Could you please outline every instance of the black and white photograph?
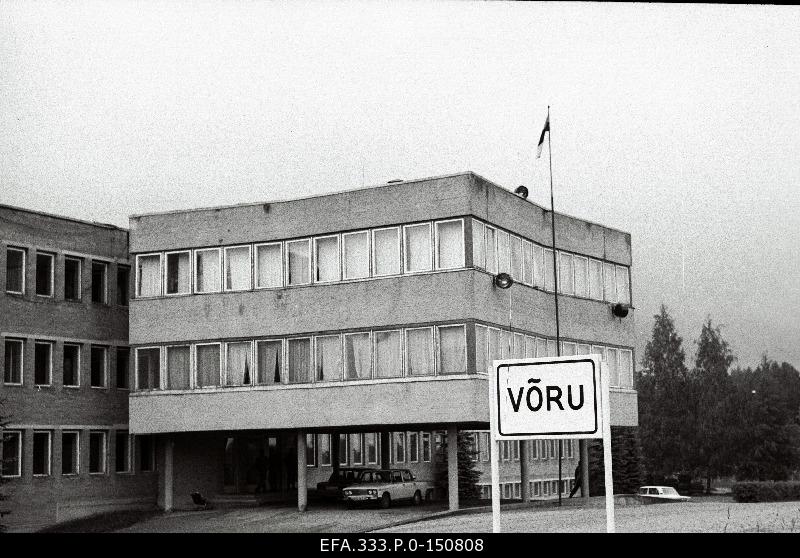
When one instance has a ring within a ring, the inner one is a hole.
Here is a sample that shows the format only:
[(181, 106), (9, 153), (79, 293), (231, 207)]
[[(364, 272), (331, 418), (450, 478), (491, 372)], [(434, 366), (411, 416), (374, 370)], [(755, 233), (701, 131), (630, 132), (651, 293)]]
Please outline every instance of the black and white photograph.
[(800, 5), (470, 1), (0, 0), (0, 540), (71, 533), (294, 535), (319, 552), (485, 552), (505, 539), (532, 545), (532, 534), (607, 534), (800, 533)]

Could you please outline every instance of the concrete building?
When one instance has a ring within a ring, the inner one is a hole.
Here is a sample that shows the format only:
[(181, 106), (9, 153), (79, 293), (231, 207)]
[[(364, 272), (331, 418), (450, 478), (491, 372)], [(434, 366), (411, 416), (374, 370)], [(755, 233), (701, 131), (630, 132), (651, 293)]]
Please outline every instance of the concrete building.
[[(133, 434), (157, 436), (158, 503), (166, 509), (191, 506), (190, 493), (197, 490), (205, 495), (248, 494), (260, 488), (296, 495), (300, 509), (306, 507), (307, 489), (344, 465), (409, 467), (421, 478), (432, 478), (440, 432), (448, 439), (449, 506), (458, 507), (454, 457), (457, 430), (476, 431), (480, 467), (489, 470), (483, 432), (489, 428), (487, 366), (493, 358), (556, 354), (550, 212), (470, 172), (294, 200), (132, 216), (130, 220), (130, 253), (135, 262), (135, 294), (130, 305), (130, 336), (136, 380), (130, 399), (130, 429)], [(634, 311), (622, 319), (611, 314), (612, 303), (630, 304), (631, 237), (626, 233), (559, 213), (556, 218), (563, 354), (602, 353), (612, 372), (612, 425), (637, 426), (637, 397), (633, 387)], [(553, 443), (504, 445), (503, 481), (510, 496), (552, 496), (556, 476)], [(565, 448), (564, 478), (571, 479), (578, 449), (576, 443)], [(509, 290), (496, 289), (492, 279), (503, 270), (517, 281)]]
[(0, 205), (0, 360), (3, 364), (0, 413), (4, 419), (0, 448), (2, 491), (8, 499), (0, 502), (0, 510), (11, 512), (2, 522), (15, 527), (41, 525), (106, 510), (154, 505), (156, 486), (154, 440), (146, 436), (135, 439), (128, 430), (128, 399), (132, 378), (129, 368), (128, 327), (128, 304), (132, 288), (128, 255), (128, 233), (124, 229)]

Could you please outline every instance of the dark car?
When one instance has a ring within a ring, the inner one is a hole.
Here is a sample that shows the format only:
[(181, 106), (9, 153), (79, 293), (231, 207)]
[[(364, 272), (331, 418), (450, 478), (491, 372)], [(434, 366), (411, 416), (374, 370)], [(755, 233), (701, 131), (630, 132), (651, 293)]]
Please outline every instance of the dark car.
[(321, 498), (338, 500), (342, 498), (342, 489), (348, 486), (361, 483), (364, 472), (374, 470), (369, 468), (340, 468), (338, 472), (333, 472), (328, 480), (329, 481), (317, 483), (316, 495)]

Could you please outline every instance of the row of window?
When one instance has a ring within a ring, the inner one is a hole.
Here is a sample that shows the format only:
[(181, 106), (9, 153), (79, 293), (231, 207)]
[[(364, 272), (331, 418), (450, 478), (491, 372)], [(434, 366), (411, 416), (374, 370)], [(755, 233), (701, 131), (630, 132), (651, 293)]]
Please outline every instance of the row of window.
[[(553, 260), (553, 250), (474, 219), (472, 223), (473, 247), (473, 265), (494, 274), (504, 272), (510, 274), (515, 281), (552, 292), (556, 289)], [(557, 250), (558, 274), (559, 293), (615, 303), (631, 304), (629, 267)]]
[(287, 384), (459, 374), (467, 373), (465, 326), (461, 324), (314, 336), (283, 339), (206, 343), (160, 347), (136, 348), (136, 389), (188, 389), (212, 387)]
[[(476, 371), (486, 371), (493, 360), (512, 358), (557, 357), (556, 340), (542, 338), (481, 325), (476, 325)], [(616, 387), (633, 388), (633, 356), (631, 350), (576, 342), (562, 341), (561, 346), (561, 356), (599, 354), (608, 366), (610, 385)]]
[(359, 231), (294, 240), (136, 255), (136, 297), (149, 297), (257, 289), (342, 281), (464, 267), (464, 219), (450, 220)]
[[(380, 463), (380, 435), (376, 433), (343, 433), (338, 435), (339, 439), (338, 452), (338, 462), (340, 466), (351, 466), (376, 465)], [(396, 464), (427, 462), (431, 462), (432, 457), (431, 432), (391, 432), (390, 437), (390, 462)], [(307, 434), (307, 466), (332, 466), (332, 443), (331, 434)]]
[[(527, 444), (528, 460), (538, 460), (557, 459), (560, 445), (562, 458), (571, 459), (575, 457), (574, 440), (551, 440), (532, 440)], [(491, 456), (491, 445), (489, 432), (470, 432), (475, 453), (472, 457), (474, 461), (490, 462)], [(500, 461), (520, 461), (520, 444), (518, 440), (501, 440), (500, 445)]]
[[(559, 493), (559, 481), (555, 479), (529, 481), (529, 494), (534, 498), (540, 498), (557, 497)], [(508, 483), (500, 483), (501, 499), (521, 499), (521, 482), (510, 482)], [(575, 484), (575, 478), (570, 479), (562, 479), (560, 482), (560, 491), (561, 495), (568, 495)], [(492, 492), (492, 488), (491, 484), (479, 484), (481, 496), (481, 499), (491, 499)]]
[[(84, 351), (89, 352), (90, 366), (89, 387), (98, 388), (109, 388), (109, 353), (111, 347), (91, 344), (64, 343), (61, 362), (62, 386), (73, 388), (80, 387), (81, 375), (81, 356)], [(24, 339), (6, 338), (4, 343), (5, 349), (3, 379), (4, 385), (24, 385), (24, 366), (25, 344), (32, 341)], [(54, 341), (33, 340), (34, 347), (33, 356), (34, 385), (42, 387), (52, 386), (54, 370)], [(116, 387), (122, 389), (129, 389), (129, 349), (125, 347), (115, 347), (116, 355), (115, 365)]]
[[(64, 430), (60, 432), (61, 440), (61, 476), (75, 476), (85, 472), (94, 475), (105, 475), (112, 465), (108, 461), (108, 432), (103, 430), (91, 430), (86, 437), (84, 432)], [(132, 436), (126, 431), (116, 431), (113, 438), (114, 448), (114, 456), (113, 471), (117, 473), (129, 473), (133, 472), (134, 447), (137, 446), (138, 466), (139, 472), (150, 472), (155, 470), (155, 447), (153, 438), (149, 436)], [(0, 462), (2, 462), (2, 476), (10, 478), (21, 477), (23, 473), (23, 432), (18, 430), (3, 430), (0, 448)], [(32, 438), (32, 476), (37, 477), (44, 477), (53, 475), (53, 456), (52, 445), (54, 432), (50, 430), (34, 430)], [(88, 444), (88, 463), (81, 463), (81, 443)]]
[[(26, 292), (26, 265), (28, 257), (28, 250), (20, 247), (8, 247), (6, 253), (6, 293), (24, 295)], [(55, 298), (56, 253), (37, 251), (35, 253), (35, 277), (34, 292), (36, 296), (47, 298)], [(81, 301), (85, 295), (82, 283), (83, 258), (72, 256), (65, 256), (63, 269), (58, 272), (63, 274), (63, 298), (68, 301)], [(104, 261), (91, 260), (91, 284), (86, 290), (91, 292), (91, 302), (108, 303), (108, 263)], [(129, 267), (120, 265), (117, 267), (116, 288), (116, 304), (128, 306), (129, 277), (130, 273)]]

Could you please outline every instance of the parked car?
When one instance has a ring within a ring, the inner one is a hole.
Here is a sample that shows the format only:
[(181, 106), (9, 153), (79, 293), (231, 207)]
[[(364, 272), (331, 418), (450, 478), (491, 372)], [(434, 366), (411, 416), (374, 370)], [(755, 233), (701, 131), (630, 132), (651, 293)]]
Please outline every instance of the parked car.
[(668, 486), (644, 486), (639, 489), (637, 496), (641, 502), (648, 503), (657, 503), (684, 502), (690, 500), (690, 497), (680, 495), (675, 488)]
[[(361, 483), (364, 473), (374, 471), (374, 469), (366, 468), (340, 468), (338, 472), (333, 472), (327, 481), (317, 483), (316, 495), (321, 498), (338, 500), (342, 499), (342, 490), (346, 487), (355, 484)], [(368, 478), (372, 480), (371, 474)]]
[(416, 480), (413, 474), (407, 469), (388, 469), (386, 470), (376, 470), (362, 475), (362, 482), (355, 486), (349, 486), (343, 490), (344, 499), (350, 504), (360, 502), (378, 503), (381, 508), (389, 508), (394, 501), (409, 500), (415, 505), (419, 505), (423, 499), (428, 500), (433, 499), (434, 484), (430, 481)]

